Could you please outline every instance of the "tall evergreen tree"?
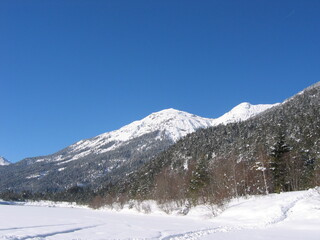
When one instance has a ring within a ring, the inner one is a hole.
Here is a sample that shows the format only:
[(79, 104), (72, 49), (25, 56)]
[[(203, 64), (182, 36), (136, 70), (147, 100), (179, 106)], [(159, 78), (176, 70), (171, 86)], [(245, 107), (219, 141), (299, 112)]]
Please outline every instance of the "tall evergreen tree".
[(194, 204), (195, 204), (200, 196), (204, 197), (204, 193), (203, 191), (204, 189), (207, 185), (209, 180), (208, 171), (208, 163), (206, 159), (202, 158), (197, 165), (195, 171), (193, 171), (189, 186), (189, 195), (191, 198)]
[(290, 149), (285, 142), (285, 135), (283, 134), (279, 134), (278, 140), (277, 140), (272, 149), (271, 154), (272, 159), (270, 164), (273, 175), (274, 183), (274, 191), (278, 193), (284, 191), (288, 191), (289, 189), (288, 183), (286, 181), (286, 177), (287, 173), (286, 164), (287, 153), (289, 153)]

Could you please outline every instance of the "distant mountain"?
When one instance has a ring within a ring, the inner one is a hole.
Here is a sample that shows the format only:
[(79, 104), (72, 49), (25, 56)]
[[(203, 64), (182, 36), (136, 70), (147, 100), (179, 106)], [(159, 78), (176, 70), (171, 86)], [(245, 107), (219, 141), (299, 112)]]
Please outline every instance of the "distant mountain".
[(0, 166), (6, 166), (10, 164), (11, 164), (7, 159), (1, 156), (0, 157)]
[(240, 104), (235, 107), (230, 111), (226, 113), (217, 119), (213, 119), (213, 124), (210, 126), (216, 126), (219, 124), (224, 124), (237, 122), (244, 121), (259, 114), (260, 113), (270, 108), (278, 105), (278, 103), (276, 104), (265, 104), (253, 105), (247, 102), (245, 102)]
[[(187, 202), (196, 204), (202, 201), (217, 203), (234, 196), (308, 189), (320, 185), (320, 81), (280, 104), (244, 121), (202, 129), (190, 134), (162, 153), (126, 178), (119, 182), (112, 188), (107, 188), (101, 191), (101, 195), (112, 194), (117, 197), (121, 196), (126, 199), (154, 199), (159, 202), (163, 202), (176, 200), (179, 204), (188, 198)], [(245, 109), (247, 104), (241, 104), (239, 112), (235, 107), (232, 112), (224, 115), (233, 120), (238, 118), (231, 113), (240, 112)]]
[[(96, 155), (111, 151), (127, 144), (130, 140), (135, 139), (148, 134), (158, 132), (158, 139), (165, 139), (169, 141), (175, 142), (186, 135), (195, 131), (198, 129), (234, 122), (242, 121), (254, 116), (275, 105), (270, 104), (252, 105), (248, 103), (242, 103), (234, 108), (229, 112), (225, 114), (221, 117), (216, 119), (203, 118), (189, 113), (173, 109), (166, 109), (152, 114), (141, 120), (136, 121), (117, 130), (99, 135), (99, 136), (89, 139), (80, 141), (70, 146), (68, 150), (68, 155), (73, 157), (67, 160), (70, 161), (76, 160), (95, 153)], [(53, 160), (62, 162), (66, 157), (59, 156)]]
[(144, 164), (166, 149), (180, 139), (188, 134), (192, 133), (199, 129), (237, 121), (243, 121), (264, 111), (274, 105), (252, 105), (248, 103), (244, 103), (239, 105), (226, 114), (219, 118), (215, 119), (204, 118), (185, 112), (173, 109), (168, 109), (153, 113), (142, 120), (136, 121), (117, 130), (99, 135), (93, 138), (80, 141), (52, 155), (30, 158), (25, 159), (6, 168), (6, 171), (0, 171), (0, 191), (6, 189), (40, 191), (49, 190), (60, 190), (76, 186), (91, 186), (98, 188), (108, 183), (112, 183), (124, 177)]

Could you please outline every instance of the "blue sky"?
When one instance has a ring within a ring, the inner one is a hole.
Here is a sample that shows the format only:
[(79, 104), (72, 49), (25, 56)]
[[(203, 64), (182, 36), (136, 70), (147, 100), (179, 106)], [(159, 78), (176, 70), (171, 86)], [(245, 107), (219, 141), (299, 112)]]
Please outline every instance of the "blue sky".
[(117, 129), (126, 124), (144, 117), (151, 113), (170, 107), (207, 117), (218, 117), (239, 103), (247, 101), (253, 104), (280, 102), (312, 84), (320, 80), (320, 1), (316, 0), (250, 0), (204, 0), (126, 0), (54, 0), (1, 0), (0, 8), (0, 154), (13, 162), (29, 157), (53, 153), (79, 140), (92, 137), (105, 132)]

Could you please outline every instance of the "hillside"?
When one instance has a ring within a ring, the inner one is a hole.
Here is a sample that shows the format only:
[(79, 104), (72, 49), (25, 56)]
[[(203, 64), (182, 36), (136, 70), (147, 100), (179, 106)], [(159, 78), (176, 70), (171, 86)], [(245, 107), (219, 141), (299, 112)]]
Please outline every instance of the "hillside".
[(221, 117), (216, 119), (203, 118), (189, 113), (173, 109), (168, 109), (153, 113), (141, 120), (129, 124), (117, 130), (105, 133), (95, 137), (77, 142), (58, 152), (47, 156), (28, 158), (9, 166), (2, 172), (0, 168), (0, 192), (8, 190), (14, 191), (49, 192), (61, 191), (75, 187), (87, 187), (93, 189), (97, 189), (120, 180), (146, 163), (180, 139), (185, 136), (199, 129), (226, 123), (244, 120), (256, 115), (273, 106), (274, 105), (252, 105), (248, 103), (242, 103)]
[(320, 185), (320, 116), (319, 112), (320, 100), (320, 83), (317, 83), (285, 101), (255, 117), (249, 119), (245, 121), (203, 129), (188, 135), (139, 170), (112, 187), (106, 188), (99, 193), (103, 196), (113, 195), (115, 199), (154, 199), (160, 202), (172, 201), (193, 203), (210, 202), (216, 203), (232, 197), (253, 194), (265, 194), (271, 192), (277, 192), (299, 190)]

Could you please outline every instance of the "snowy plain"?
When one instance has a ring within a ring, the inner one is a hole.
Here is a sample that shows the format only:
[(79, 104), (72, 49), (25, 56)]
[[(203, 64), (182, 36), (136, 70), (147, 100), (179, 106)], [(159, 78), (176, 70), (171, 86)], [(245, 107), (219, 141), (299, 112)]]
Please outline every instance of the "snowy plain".
[(16, 203), (0, 201), (0, 240), (26, 240), (30, 239), (37, 240), (43, 239), (50, 240), (78, 240), (91, 239), (95, 240), (112, 239), (220, 239), (228, 240), (235, 239), (259, 239), (263, 240), (272, 239), (284, 239), (297, 240), (303, 239), (320, 240), (320, 187), (306, 191), (272, 194), (266, 196), (253, 196), (246, 198), (233, 199), (221, 211), (215, 211), (218, 215), (212, 216), (212, 210), (207, 206), (201, 206), (191, 209), (185, 217), (175, 213), (168, 215), (162, 212), (151, 202), (147, 203), (151, 213), (147, 214), (142, 213), (133, 208), (126, 207), (120, 211), (107, 209), (96, 210), (69, 204), (55, 204), (47, 202), (29, 203)]

